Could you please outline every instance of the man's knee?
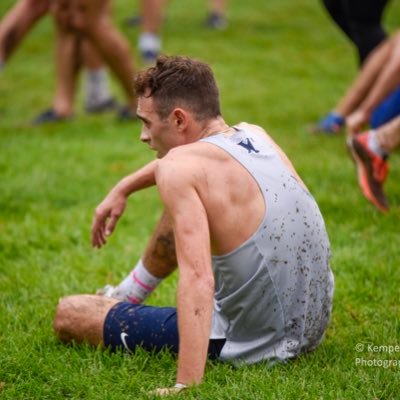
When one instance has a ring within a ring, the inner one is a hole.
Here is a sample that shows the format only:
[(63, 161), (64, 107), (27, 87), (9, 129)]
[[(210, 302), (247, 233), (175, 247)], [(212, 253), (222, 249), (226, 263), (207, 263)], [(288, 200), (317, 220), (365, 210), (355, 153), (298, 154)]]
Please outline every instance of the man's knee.
[(83, 34), (90, 34), (101, 24), (103, 20), (108, 18), (108, 9), (106, 5), (108, 1), (104, 0), (75, 0), (69, 16), (68, 22), (69, 26)]
[(56, 311), (53, 323), (53, 327), (56, 335), (63, 341), (69, 341), (73, 339), (72, 334), (74, 330), (74, 326), (79, 318), (79, 309), (78, 305), (80, 302), (80, 296), (68, 296), (61, 299), (60, 300), (56, 308)]
[(41, 17), (43, 15), (49, 11), (50, 7), (50, 0), (25, 0), (25, 9), (33, 16), (37, 18)]
[(85, 341), (93, 345), (98, 345), (102, 343), (103, 339), (103, 330), (104, 322), (109, 311), (119, 300), (95, 295), (75, 295), (65, 297), (60, 300), (57, 306), (53, 325), (55, 333), (62, 341), (67, 342), (74, 340), (79, 343)]
[(52, 2), (51, 11), (52, 15), (56, 24), (59, 28), (68, 29), (72, 29), (72, 19), (73, 11), (72, 4), (67, 0), (55, 0)]
[(57, 25), (62, 28), (76, 31), (84, 33), (87, 30), (90, 23), (90, 17), (89, 6), (90, 0), (78, 0), (74, 1), (66, 0), (55, 0), (53, 4), (52, 10), (53, 16)]

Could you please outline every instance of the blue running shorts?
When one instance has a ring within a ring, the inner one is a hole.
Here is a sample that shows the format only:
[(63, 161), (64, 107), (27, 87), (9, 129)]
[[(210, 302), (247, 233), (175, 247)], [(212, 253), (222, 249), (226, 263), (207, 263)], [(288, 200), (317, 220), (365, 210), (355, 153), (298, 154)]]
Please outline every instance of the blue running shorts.
[[(173, 307), (158, 307), (135, 304), (128, 302), (121, 302), (114, 305), (108, 313), (105, 319), (103, 330), (103, 337), (104, 345), (114, 351), (118, 349), (125, 349), (129, 352), (134, 352), (137, 346), (138, 346), (149, 352), (158, 352), (164, 349), (168, 349), (174, 353), (178, 353), (179, 347), (179, 338), (177, 320), (177, 310)], [(218, 358), (226, 339), (210, 339), (208, 353), (209, 359), (214, 359)]]

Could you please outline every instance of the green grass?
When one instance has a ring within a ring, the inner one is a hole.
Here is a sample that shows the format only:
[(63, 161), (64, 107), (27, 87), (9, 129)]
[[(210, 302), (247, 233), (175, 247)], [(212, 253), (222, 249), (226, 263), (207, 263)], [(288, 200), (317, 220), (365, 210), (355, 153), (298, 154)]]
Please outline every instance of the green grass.
[[(243, 120), (262, 125), (285, 150), (319, 203), (327, 224), (332, 246), (332, 267), (337, 280), (332, 321), (325, 341), (316, 351), (291, 362), (271, 368), (263, 364), (240, 368), (209, 362), (204, 383), (179, 397), (192, 399), (398, 399), (400, 367), (356, 366), (356, 357), (377, 362), (383, 359), (400, 360), (400, 353), (355, 352), (355, 344), (398, 345), (399, 341), (400, 223), (400, 158), (394, 154), (386, 189), (391, 202), (391, 213), (380, 215), (360, 195), (353, 168), (346, 151), (343, 137), (313, 137), (306, 127), (332, 107), (357, 72), (353, 49), (324, 13), (319, 2), (303, 0), (231, 1), (229, 28), (221, 32), (206, 31), (201, 25), (205, 12), (205, 2), (198, 0), (171, 3), (163, 33), (165, 52), (196, 56), (212, 64), (220, 84), (224, 114), (229, 124)], [(100, 251), (92, 250), (89, 243), (91, 217), (95, 207), (113, 184), (126, 174), (152, 159), (154, 155), (139, 142), (139, 124), (116, 124), (113, 115), (88, 116), (83, 113), (81, 94), (78, 98), (74, 120), (60, 125), (32, 129), (27, 122), (50, 104), (54, 85), (52, 22), (47, 18), (37, 25), (18, 51), (0, 77), (0, 399), (147, 399), (147, 390), (174, 384), (175, 359), (167, 353), (154, 356), (139, 352), (133, 356), (113, 354), (84, 346), (63, 346), (52, 334), (52, 320), (57, 299), (71, 293), (92, 293), (107, 282), (116, 284), (138, 259), (162, 207), (155, 189), (144, 191), (132, 197), (125, 215), (108, 246)], [(134, 11), (130, 1), (115, 1), (115, 18), (134, 48), (138, 31), (122, 27), (122, 20)], [(174, 305), (176, 278), (170, 277), (149, 302), (158, 305)], [(396, 27), (400, 4), (394, 1), (388, 8), (386, 24), (390, 32)], [(2, 0), (0, 15), (12, 4), (12, 0)], [(112, 87), (119, 96), (121, 92), (115, 81)]]

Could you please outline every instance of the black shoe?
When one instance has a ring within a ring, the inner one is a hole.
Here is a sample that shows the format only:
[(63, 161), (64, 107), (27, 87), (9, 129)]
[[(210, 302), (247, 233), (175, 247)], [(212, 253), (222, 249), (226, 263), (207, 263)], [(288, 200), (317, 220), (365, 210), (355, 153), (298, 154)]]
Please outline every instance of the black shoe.
[(158, 56), (159, 54), (158, 52), (150, 50), (142, 50), (141, 52), (141, 56), (144, 63), (149, 66), (155, 64)]
[(129, 106), (125, 106), (121, 108), (120, 108), (117, 114), (117, 117), (119, 121), (124, 122), (133, 122), (138, 120), (136, 113), (132, 112), (128, 107)]
[(222, 29), (226, 28), (227, 24), (227, 21), (225, 17), (221, 14), (213, 12), (212, 12), (210, 13), (209, 13), (205, 21), (205, 26), (209, 28), (222, 30)]
[(39, 114), (31, 123), (31, 124), (35, 126), (50, 123), (62, 122), (67, 120), (71, 118), (72, 117), (66, 117), (58, 115), (53, 109), (48, 109)]
[(114, 98), (110, 98), (96, 104), (91, 105), (87, 105), (85, 108), (86, 112), (91, 113), (101, 113), (110, 111), (114, 111), (118, 106), (117, 102)]
[(125, 20), (125, 24), (130, 27), (134, 27), (139, 26), (142, 22), (142, 17), (139, 15), (133, 15)]
[[(131, 27), (135, 27), (141, 25), (143, 21), (143, 19), (141, 15), (132, 15), (132, 16), (125, 19), (124, 22), (126, 26)], [(163, 21), (164, 23), (167, 19), (165, 16), (163, 19)]]

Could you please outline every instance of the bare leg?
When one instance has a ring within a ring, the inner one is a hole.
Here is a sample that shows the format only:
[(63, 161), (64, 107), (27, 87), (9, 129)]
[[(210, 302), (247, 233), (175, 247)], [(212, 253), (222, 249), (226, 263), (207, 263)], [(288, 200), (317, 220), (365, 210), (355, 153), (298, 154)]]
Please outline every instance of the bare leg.
[(176, 269), (177, 263), (175, 248), (174, 237), (172, 229), (172, 223), (170, 217), (164, 212), (153, 233), (146, 248), (142, 258), (116, 288), (108, 285), (103, 289), (99, 291), (106, 296), (135, 303), (142, 303), (153, 291), (161, 281)]
[(106, 316), (111, 308), (120, 301), (114, 299), (92, 295), (76, 295), (62, 298), (59, 302), (53, 324), (55, 332), (59, 339), (65, 342), (69, 342), (73, 340), (79, 343), (86, 342), (94, 346), (103, 345), (103, 328)]
[(20, 42), (28, 32), (41, 17), (47, 13), (50, 5), (50, 0), (19, 0), (9, 12), (2, 18), (0, 25), (0, 61), (4, 62), (7, 61)]
[(376, 132), (376, 137), (379, 145), (385, 152), (389, 153), (396, 149), (396, 148), (400, 146), (400, 117), (393, 118), (393, 120), (377, 129)]
[(141, 0), (142, 30), (138, 40), (138, 47), (141, 53), (143, 60), (147, 63), (153, 63), (159, 54), (161, 49), (161, 43), (160, 34), (164, 11), (166, 4), (166, 0)]
[(72, 22), (73, 26), (85, 35), (103, 59), (110, 67), (120, 82), (128, 98), (128, 105), (133, 113), (136, 109), (136, 99), (134, 94), (132, 81), (134, 74), (134, 70), (128, 42), (115, 27), (110, 18), (109, 4), (109, 0), (76, 0)]
[[(78, 295), (76, 296), (71, 296), (61, 299), (58, 305), (53, 325), (57, 335), (62, 341), (67, 342), (74, 340), (77, 342), (81, 342), (85, 341), (93, 345), (103, 345), (103, 328), (105, 319), (109, 311), (119, 300), (103, 296), (89, 295)], [(170, 217), (164, 212), (155, 230), (145, 251), (143, 259), (150, 273), (158, 277), (163, 278), (170, 274), (177, 267), (174, 239), (172, 229), (172, 223)]]
[(351, 113), (359, 106), (379, 75), (386, 61), (389, 58), (393, 44), (391, 39), (388, 39), (375, 49), (367, 59), (357, 78), (351, 86), (344, 97), (343, 97), (335, 108), (335, 112), (336, 112), (346, 118)]
[(83, 40), (82, 49), (82, 53), (84, 64), (86, 68), (94, 70), (97, 69), (105, 68), (104, 62), (100, 56), (92, 45), (88, 40)]
[(400, 82), (400, 33), (396, 33), (390, 40), (390, 51), (388, 56), (382, 64), (382, 68), (372, 87), (367, 96), (363, 100), (360, 107), (366, 114), (371, 114), (374, 108), (378, 106), (381, 101), (391, 92), (397, 87)]
[(171, 219), (165, 211), (159, 221), (145, 250), (143, 257), (143, 262), (150, 273), (159, 278), (164, 278), (174, 271), (177, 266), (177, 261), (175, 249), (175, 245)]
[(210, 0), (210, 10), (215, 13), (222, 15), (225, 15), (227, 4), (227, 0)]
[(82, 57), (85, 68), (85, 105), (86, 111), (95, 113), (98, 112), (109, 111), (115, 109), (116, 103), (110, 93), (108, 78), (108, 72), (101, 57), (89, 41), (85, 39), (82, 43)]
[(141, 14), (143, 18), (142, 27), (142, 32), (148, 32), (159, 35), (161, 29), (164, 12), (165, 7), (167, 2), (166, 0), (141, 0)]
[(65, 117), (72, 115), (75, 94), (77, 77), (81, 66), (80, 50), (82, 39), (68, 25), (68, 18), (70, 18), (71, 9), (67, 1), (62, 1), (58, 0), (54, 10), (54, 15), (56, 30), (56, 50), (55, 54), (56, 72), (56, 90), (53, 102), (53, 109), (58, 116)]

